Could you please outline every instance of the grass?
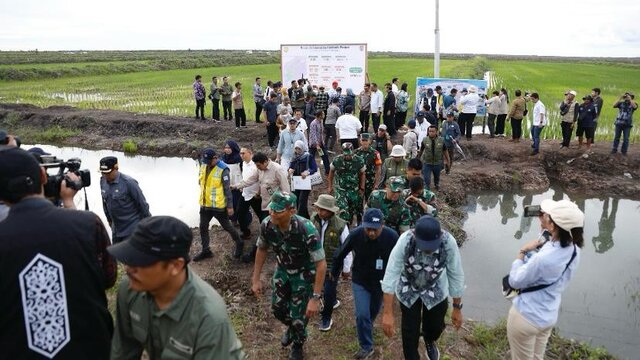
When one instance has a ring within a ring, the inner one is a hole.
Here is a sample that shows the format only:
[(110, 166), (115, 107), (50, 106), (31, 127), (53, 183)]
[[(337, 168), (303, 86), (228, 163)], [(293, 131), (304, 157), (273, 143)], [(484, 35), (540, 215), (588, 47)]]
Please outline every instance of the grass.
[(58, 125), (54, 125), (45, 130), (27, 127), (16, 129), (13, 133), (24, 139), (28, 139), (36, 143), (55, 144), (68, 138), (76, 136), (80, 134), (80, 131), (73, 129), (63, 128)]
[(128, 139), (124, 141), (122, 145), (123, 149), (124, 152), (128, 154), (133, 154), (137, 153), (138, 148), (137, 144), (134, 140), (130, 139)]

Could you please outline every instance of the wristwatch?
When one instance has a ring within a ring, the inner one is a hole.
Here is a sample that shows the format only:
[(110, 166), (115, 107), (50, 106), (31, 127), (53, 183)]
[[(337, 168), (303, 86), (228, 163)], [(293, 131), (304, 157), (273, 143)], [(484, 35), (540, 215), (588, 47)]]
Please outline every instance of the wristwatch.
[(461, 310), (463, 308), (463, 304), (461, 303), (458, 304), (454, 303), (452, 304), (453, 308)]
[(317, 300), (319, 300), (321, 298), (321, 294), (317, 293), (313, 293), (312, 298), (312, 299)]

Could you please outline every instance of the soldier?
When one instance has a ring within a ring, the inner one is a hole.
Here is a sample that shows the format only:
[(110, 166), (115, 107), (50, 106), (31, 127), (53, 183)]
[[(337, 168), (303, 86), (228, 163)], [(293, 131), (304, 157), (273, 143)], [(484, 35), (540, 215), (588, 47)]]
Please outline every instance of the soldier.
[(436, 197), (434, 193), (424, 188), (424, 180), (420, 175), (409, 180), (409, 188), (403, 190), (402, 195), (406, 205), (409, 209), (410, 217), (410, 227), (413, 228), (419, 218), (425, 215), (437, 216)]
[(382, 161), (384, 161), (388, 156), (393, 146), (389, 135), (387, 132), (387, 125), (381, 124), (375, 134), (373, 138), (373, 144), (375, 148), (379, 153)]
[(303, 345), (307, 336), (306, 326), (309, 319), (317, 314), (327, 266), (324, 251), (317, 230), (311, 222), (295, 214), (296, 210), (296, 196), (292, 194), (278, 191), (272, 195), (268, 206), (270, 215), (261, 224), (261, 232), (257, 242), (258, 247), (252, 281), (252, 290), (258, 298), (262, 295), (261, 271), (267, 257), (267, 251), (270, 245), (276, 254), (277, 265), (272, 282), (272, 310), (275, 317), (288, 327), (281, 339), (281, 344), (285, 347), (293, 343), (289, 356), (290, 360), (303, 359)]
[(409, 230), (410, 218), (409, 208), (405, 205), (405, 201), (401, 195), (405, 182), (402, 177), (398, 176), (390, 178), (387, 184), (386, 189), (373, 191), (367, 203), (367, 208), (376, 208), (381, 210), (384, 215), (385, 221), (385, 225), (395, 230), (398, 234), (402, 234), (404, 231)]
[(409, 160), (405, 159), (406, 153), (402, 145), (394, 145), (389, 158), (383, 161), (381, 179), (379, 185), (379, 189), (384, 189), (386, 183), (391, 177), (400, 176), (404, 175), (406, 171)]
[(366, 169), (365, 174), (366, 179), (365, 184), (364, 199), (368, 199), (375, 186), (379, 182), (380, 170), (382, 162), (379, 152), (371, 147), (371, 133), (362, 133), (360, 136), (360, 147), (355, 152), (355, 154), (363, 158), (365, 162)]
[(334, 158), (331, 164), (328, 179), (327, 193), (332, 194), (334, 187), (334, 178), (335, 180), (335, 197), (339, 208), (343, 210), (339, 216), (350, 224), (355, 214), (358, 224), (361, 221), (363, 209), (363, 198), (365, 187), (365, 161), (359, 156), (354, 156), (353, 149), (353, 144), (349, 143), (342, 144), (343, 153)]

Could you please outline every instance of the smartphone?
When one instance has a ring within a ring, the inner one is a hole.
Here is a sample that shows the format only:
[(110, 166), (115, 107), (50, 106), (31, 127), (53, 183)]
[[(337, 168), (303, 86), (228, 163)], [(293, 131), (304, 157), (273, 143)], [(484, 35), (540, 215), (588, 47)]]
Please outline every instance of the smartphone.
[(540, 205), (528, 205), (524, 207), (524, 217), (537, 217), (541, 215), (542, 215)]

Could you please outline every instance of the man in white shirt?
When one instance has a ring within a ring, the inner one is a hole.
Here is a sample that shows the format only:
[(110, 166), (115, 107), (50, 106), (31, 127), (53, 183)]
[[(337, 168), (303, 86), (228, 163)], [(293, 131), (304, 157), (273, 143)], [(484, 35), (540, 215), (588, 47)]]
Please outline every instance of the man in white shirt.
[(428, 130), (431, 125), (425, 118), (426, 114), (424, 112), (420, 111), (416, 113), (416, 124), (415, 131), (417, 132), (418, 136), (418, 148), (422, 145), (422, 141), (428, 134)]
[(542, 130), (547, 124), (546, 109), (543, 103), (540, 101), (538, 93), (533, 92), (530, 96), (531, 101), (534, 103), (533, 116), (533, 121), (531, 129), (531, 135), (533, 140), (532, 151), (531, 155), (537, 155), (539, 152), (540, 137)]
[(336, 122), (336, 130), (338, 130), (338, 136), (340, 140), (341, 145), (347, 142), (351, 142), (356, 149), (359, 145), (358, 140), (359, 133), (362, 128), (362, 125), (358, 118), (353, 115), (352, 116), (353, 108), (350, 104), (345, 107), (345, 114), (339, 117)]
[(398, 92), (399, 94), (399, 89), (397, 84), (398, 84), (399, 81), (397, 77), (396, 77), (392, 79), (392, 83), (391, 84), (392, 88), (391, 88), (393, 93), (397, 96)]
[(297, 124), (297, 129), (301, 131), (305, 138), (307, 144), (308, 142), (308, 131), (307, 133), (308, 126), (306, 121), (302, 116), (302, 109), (296, 109), (294, 112), (294, 119), (296, 120)]
[(478, 106), (481, 100), (477, 92), (477, 87), (472, 84), (469, 88), (468, 94), (465, 95), (461, 98), (460, 103), (462, 106), (462, 110), (459, 116), (459, 123), (462, 137), (466, 135), (467, 140), (471, 140), (472, 134), (473, 123), (476, 116)]
[(333, 81), (332, 84), (332, 88), (328, 90), (329, 99), (331, 99), (337, 96), (338, 94), (336, 89), (337, 89), (339, 84), (338, 81)]
[[(261, 199), (259, 195), (260, 189), (260, 184), (257, 182), (242, 189), (242, 198), (238, 210), (239, 219), (238, 220), (242, 234), (243, 241), (250, 239), (251, 233), (249, 227), (252, 220), (252, 216), (249, 209), (252, 208), (257, 216), (260, 222), (269, 214), (267, 212), (262, 210)], [(252, 160), (253, 152), (250, 148), (244, 147), (240, 149), (240, 155), (243, 161), (242, 166), (242, 180), (246, 181), (253, 176), (255, 176), (258, 170), (255, 164)]]
[(384, 101), (384, 97), (383, 93), (379, 89), (377, 83), (371, 83), (371, 91), (370, 110), (372, 122), (374, 128), (374, 132), (377, 133), (380, 122), (380, 118), (383, 108)]

